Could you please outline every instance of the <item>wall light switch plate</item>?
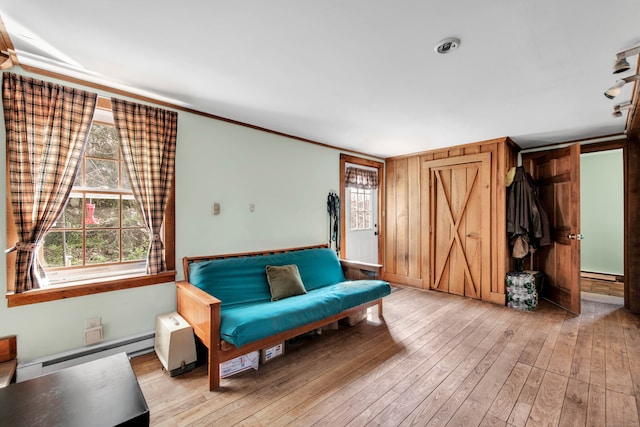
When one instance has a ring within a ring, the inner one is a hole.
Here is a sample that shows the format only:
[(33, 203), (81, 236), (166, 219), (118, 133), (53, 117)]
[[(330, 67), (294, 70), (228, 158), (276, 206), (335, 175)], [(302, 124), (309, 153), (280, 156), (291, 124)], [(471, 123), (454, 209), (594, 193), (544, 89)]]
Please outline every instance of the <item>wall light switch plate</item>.
[(215, 215), (219, 215), (221, 210), (220, 203), (216, 202), (215, 201), (212, 205), (212, 214)]
[(87, 319), (86, 318), (85, 325), (85, 329), (89, 329), (97, 327), (101, 325), (101, 317), (95, 317)]

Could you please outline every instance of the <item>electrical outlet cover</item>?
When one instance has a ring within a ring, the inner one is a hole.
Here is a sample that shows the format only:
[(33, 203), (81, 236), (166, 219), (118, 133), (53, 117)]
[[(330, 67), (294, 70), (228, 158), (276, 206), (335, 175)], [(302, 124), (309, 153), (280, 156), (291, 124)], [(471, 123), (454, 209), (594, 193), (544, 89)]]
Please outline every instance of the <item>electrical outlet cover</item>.
[(89, 328), (84, 331), (84, 343), (86, 346), (95, 344), (100, 342), (103, 338), (103, 330), (101, 325), (97, 327)]

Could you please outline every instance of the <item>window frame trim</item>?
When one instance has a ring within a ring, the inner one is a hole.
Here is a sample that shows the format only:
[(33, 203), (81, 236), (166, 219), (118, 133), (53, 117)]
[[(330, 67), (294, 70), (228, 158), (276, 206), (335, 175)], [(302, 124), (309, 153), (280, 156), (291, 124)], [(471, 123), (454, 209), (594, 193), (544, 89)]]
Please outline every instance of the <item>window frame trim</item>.
[(169, 270), (155, 275), (147, 275), (125, 278), (115, 279), (88, 284), (81, 284), (69, 286), (57, 286), (54, 288), (46, 288), (33, 290), (17, 294), (12, 292), (6, 294), (8, 308), (32, 304), (90, 295), (145, 286), (174, 282), (176, 273), (176, 270)]
[[(15, 279), (15, 253), (8, 254), (6, 258), (6, 284), (5, 293), (8, 307), (13, 307), (90, 295), (145, 286), (174, 282), (176, 277), (175, 262), (175, 166), (163, 224), (166, 271), (153, 275), (144, 274), (134, 276), (109, 278), (93, 281), (91, 283), (71, 285), (56, 285), (56, 287), (36, 289), (17, 294), (12, 290)], [(6, 220), (6, 229), (7, 242), (18, 241), (10, 198), (9, 160), (7, 155), (5, 172), (6, 176), (5, 184), (7, 197)], [(110, 99), (99, 97), (97, 108), (111, 109)]]

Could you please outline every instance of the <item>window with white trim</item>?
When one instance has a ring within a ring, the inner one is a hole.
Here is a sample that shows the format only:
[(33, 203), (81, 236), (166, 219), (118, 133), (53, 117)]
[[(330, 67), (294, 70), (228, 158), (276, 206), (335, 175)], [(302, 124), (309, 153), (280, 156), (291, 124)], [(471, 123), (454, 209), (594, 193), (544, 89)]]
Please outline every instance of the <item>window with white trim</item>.
[[(145, 226), (141, 211), (137, 205), (126, 173), (115, 126), (110, 99), (98, 97), (92, 128), (74, 183), (63, 212), (44, 238), (38, 249), (41, 262), (47, 273), (47, 281), (41, 284), (41, 288), (20, 292), (15, 292), (16, 274), (16, 250), (7, 254), (6, 297), (8, 308), (51, 301), (171, 282), (175, 280), (175, 184), (170, 186), (161, 233), (166, 269), (154, 274), (147, 274), (147, 253), (149, 249), (149, 233)], [(7, 214), (7, 242), (19, 242), (17, 228), (12, 209), (8, 205)], [(6, 193), (11, 194), (9, 171), (7, 167)]]
[(42, 248), (42, 259), (51, 285), (64, 284), (111, 276), (144, 273), (149, 241), (149, 237), (141, 212), (132, 192), (120, 151), (118, 139), (111, 112), (107, 110), (97, 109), (84, 153), (67, 205), (51, 231), (46, 235)]
[(366, 230), (372, 229), (372, 197), (371, 190), (369, 189), (349, 188), (350, 192), (350, 225), (351, 231)]

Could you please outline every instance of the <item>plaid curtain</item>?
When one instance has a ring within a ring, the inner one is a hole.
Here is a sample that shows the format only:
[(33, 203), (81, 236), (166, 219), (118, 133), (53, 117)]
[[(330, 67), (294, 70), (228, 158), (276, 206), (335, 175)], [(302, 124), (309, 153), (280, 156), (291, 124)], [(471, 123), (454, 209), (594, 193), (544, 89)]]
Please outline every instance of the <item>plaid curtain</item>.
[(347, 167), (346, 171), (345, 180), (345, 184), (346, 188), (373, 189), (378, 189), (378, 176), (377, 171), (367, 169), (363, 169), (354, 167)]
[(16, 251), (16, 272), (14, 292), (18, 293), (46, 286), (47, 280), (38, 252), (45, 236), (65, 207), (70, 192), (83, 154), (97, 100), (97, 94), (10, 73), (3, 73), (3, 100), (10, 188), (12, 209), (19, 241), (6, 252)]
[(161, 238), (161, 231), (174, 173), (177, 126), (177, 113), (161, 109), (112, 98), (112, 110), (124, 160), (129, 176), (134, 196), (141, 208), (146, 225), (149, 231), (150, 244), (146, 268), (147, 274), (156, 274), (166, 270), (164, 255), (164, 245)]

